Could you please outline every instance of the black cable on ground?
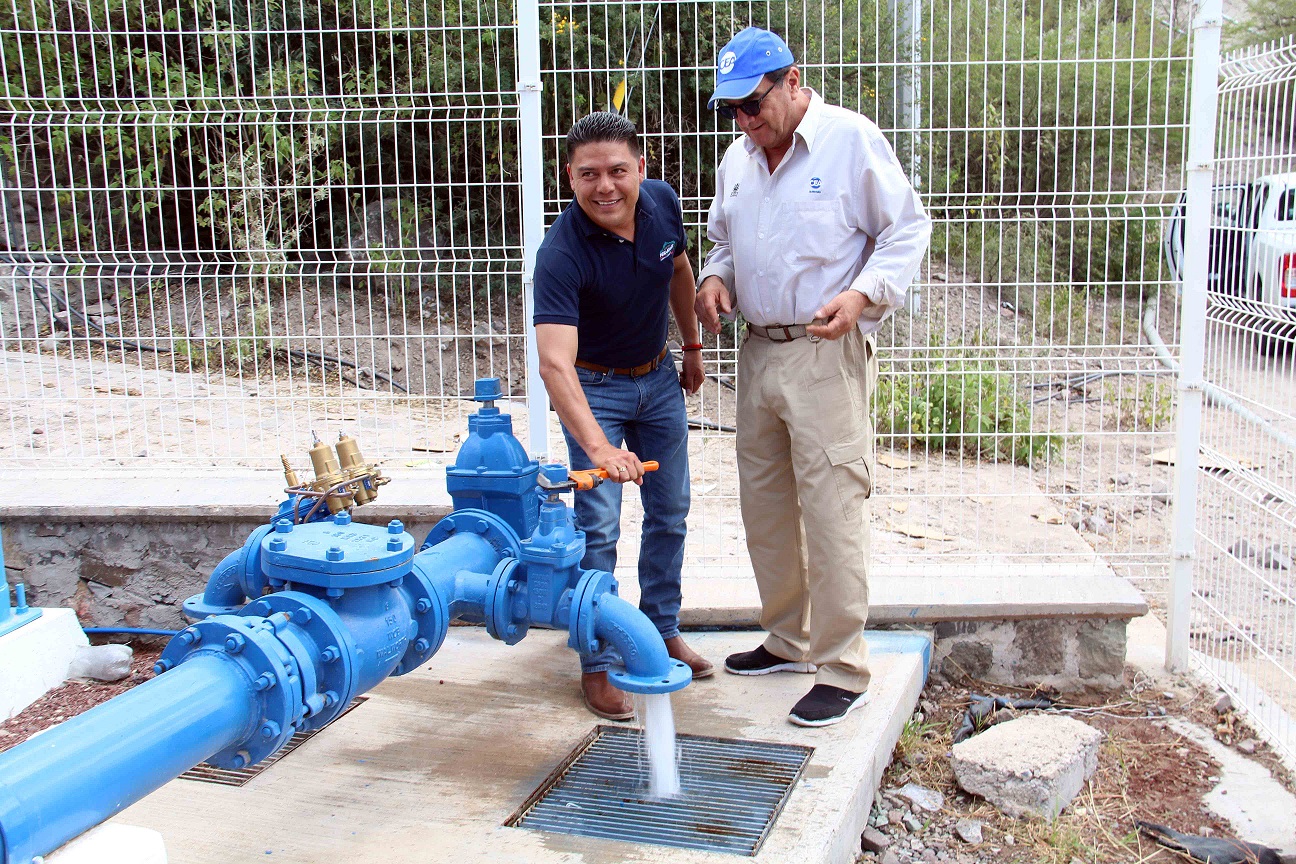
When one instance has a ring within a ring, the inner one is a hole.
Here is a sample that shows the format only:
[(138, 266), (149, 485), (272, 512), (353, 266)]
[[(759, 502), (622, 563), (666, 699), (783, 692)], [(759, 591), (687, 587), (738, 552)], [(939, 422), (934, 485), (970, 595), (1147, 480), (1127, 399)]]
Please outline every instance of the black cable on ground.
[[(46, 298), (57, 303), (70, 316), (75, 315), (87, 330), (92, 328), (100, 333), (105, 343), (110, 342), (130, 350), (163, 354), (175, 354), (174, 349), (166, 346), (151, 345), (109, 334), (103, 326), (81, 310), (75, 308), (66, 297), (53, 291), (46, 282), (27, 269), (26, 265), (7, 255), (0, 255), (0, 261), (11, 265), (45, 293), (46, 297), (36, 296), (53, 318), (55, 312)], [(353, 362), (340, 357), (302, 350), (282, 349), (289, 355), (325, 368), (331, 364), (352, 369), (372, 376), (376, 381), (381, 380), (403, 393), (409, 393), (407, 388), (383, 373), (369, 369), (363, 369)], [(358, 379), (349, 379), (342, 375), (344, 379), (359, 387), (363, 386)], [(69, 330), (72, 325), (69, 317)]]

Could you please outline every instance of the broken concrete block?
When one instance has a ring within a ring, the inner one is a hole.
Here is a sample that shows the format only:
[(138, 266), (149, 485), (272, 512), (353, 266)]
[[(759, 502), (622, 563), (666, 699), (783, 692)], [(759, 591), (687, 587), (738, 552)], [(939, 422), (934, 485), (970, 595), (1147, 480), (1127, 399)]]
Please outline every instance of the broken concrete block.
[(1066, 717), (1029, 715), (996, 726), (953, 747), (952, 764), (959, 784), (965, 791), (985, 798), (1002, 811), (1013, 816), (1039, 815), (1051, 821), (1066, 807), (1097, 768), (1098, 750), (1104, 733), (1081, 722)]

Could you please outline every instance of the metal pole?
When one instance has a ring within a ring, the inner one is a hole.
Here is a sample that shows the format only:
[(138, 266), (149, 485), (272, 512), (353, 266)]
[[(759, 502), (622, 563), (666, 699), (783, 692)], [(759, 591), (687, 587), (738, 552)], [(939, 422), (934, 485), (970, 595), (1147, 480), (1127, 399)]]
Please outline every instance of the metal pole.
[[(907, 156), (910, 173), (910, 180), (916, 190), (922, 191), (921, 125), (922, 121), (922, 84), (920, 71), (922, 59), (922, 0), (889, 0), (889, 7), (896, 30), (895, 34), (897, 67), (895, 100), (898, 127), (897, 144), (907, 141), (908, 151), (898, 145), (898, 154), (903, 161)], [(906, 309), (912, 316), (921, 312), (921, 280), (915, 279), (906, 296)]]
[(541, 377), (533, 320), (534, 300), (534, 272), (537, 252), (544, 233), (543, 138), (542, 134), (539, 14), (538, 0), (518, 0), (518, 77), (520, 133), (519, 142), (522, 194), (522, 218), (524, 257), (523, 281), (527, 368), (528, 449), (533, 458), (544, 459), (549, 454), (548, 427), (549, 401)]
[(1223, 0), (1204, 0), (1198, 5), (1192, 27), (1194, 32), (1185, 214), (1185, 239), (1180, 356), (1179, 405), (1176, 438), (1175, 494), (1165, 667), (1171, 671), (1186, 670), (1189, 662), (1190, 615), (1196, 526), (1198, 459), (1203, 408), (1208, 258)]

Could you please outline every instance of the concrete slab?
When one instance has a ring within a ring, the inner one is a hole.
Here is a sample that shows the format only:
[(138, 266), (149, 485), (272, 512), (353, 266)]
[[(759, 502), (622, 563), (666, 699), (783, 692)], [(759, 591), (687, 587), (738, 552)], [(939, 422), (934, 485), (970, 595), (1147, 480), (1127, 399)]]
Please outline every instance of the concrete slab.
[[(732, 862), (735, 856), (509, 829), (502, 824), (598, 721), (580, 707), (577, 662), (561, 633), (538, 631), (510, 648), (474, 628), (454, 628), (439, 654), (425, 668), (377, 687), (363, 704), (245, 786), (239, 789), (177, 779), (119, 815), (116, 820), (161, 831), (172, 859), (193, 864), (257, 860), (287, 862), (346, 861), (350, 864), (417, 862)], [(918, 634), (871, 634), (873, 679), (871, 703), (836, 726), (804, 730), (785, 721), (788, 709), (813, 683), (812, 676), (784, 673), (755, 678), (720, 674), (692, 685), (673, 697), (677, 730), (682, 733), (806, 744), (817, 748), (756, 861), (854, 862), (875, 788), (924, 682), (926, 638)], [(717, 662), (727, 653), (752, 647), (761, 637), (751, 632), (697, 633), (689, 641)]]
[(86, 832), (44, 858), (44, 864), (167, 864), (167, 854), (162, 836), (157, 831), (118, 823), (106, 823)]
[(0, 637), (0, 710), (0, 720), (5, 720), (15, 715), (53, 688), (61, 685), (67, 676), (69, 664), (79, 649), (90, 644), (71, 609), (46, 608), (41, 616)]

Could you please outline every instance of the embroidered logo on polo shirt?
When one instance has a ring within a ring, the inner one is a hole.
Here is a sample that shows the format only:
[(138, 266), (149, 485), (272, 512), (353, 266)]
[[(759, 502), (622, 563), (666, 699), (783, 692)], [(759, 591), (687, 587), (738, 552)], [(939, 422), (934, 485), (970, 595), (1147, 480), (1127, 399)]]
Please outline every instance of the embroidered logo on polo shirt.
[(810, 179), (810, 192), (813, 194), (820, 194), (822, 191), (822, 182), (821, 178), (816, 176)]
[(730, 193), (730, 197), (735, 197), (738, 193), (740, 185), (739, 183), (735, 183)]
[(676, 243), (672, 240), (664, 243), (659, 254), (659, 260), (666, 260), (674, 251)]

